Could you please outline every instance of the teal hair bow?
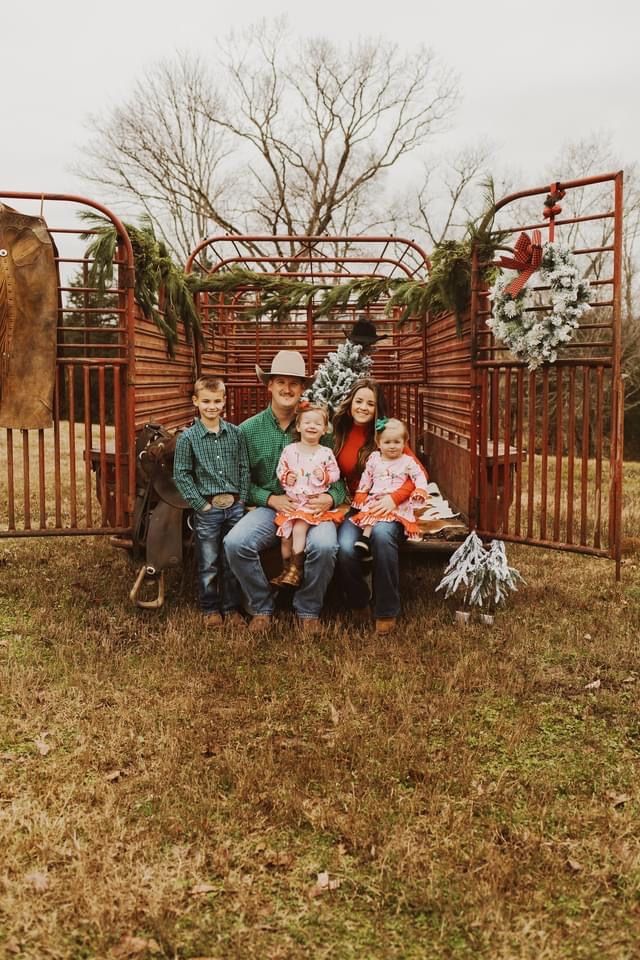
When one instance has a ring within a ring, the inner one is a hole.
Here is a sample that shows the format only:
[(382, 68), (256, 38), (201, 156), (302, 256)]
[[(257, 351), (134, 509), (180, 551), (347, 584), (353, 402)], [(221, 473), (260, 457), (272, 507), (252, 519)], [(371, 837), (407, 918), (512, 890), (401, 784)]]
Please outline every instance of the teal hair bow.
[(388, 417), (384, 417), (376, 419), (375, 424), (375, 431), (376, 433), (380, 432), (385, 429), (388, 422)]

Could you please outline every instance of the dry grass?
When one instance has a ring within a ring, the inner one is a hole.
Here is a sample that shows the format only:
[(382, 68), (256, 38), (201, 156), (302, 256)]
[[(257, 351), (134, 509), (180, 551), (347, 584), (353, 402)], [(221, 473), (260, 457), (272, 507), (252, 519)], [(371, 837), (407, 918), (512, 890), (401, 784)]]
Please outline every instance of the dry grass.
[[(157, 615), (133, 611), (126, 599), (132, 576), (125, 558), (100, 540), (4, 541), (0, 545), (0, 836), (0, 956), (8, 958), (316, 958), (466, 958), (566, 960), (633, 957), (640, 937), (640, 861), (638, 767), (640, 752), (638, 640), (640, 601), (636, 520), (640, 511), (640, 467), (627, 468), (628, 554), (619, 586), (609, 562), (527, 549), (508, 550), (528, 582), (491, 630), (476, 626), (461, 632), (433, 592), (442, 564), (417, 569), (406, 580), (404, 629), (392, 638), (377, 639), (334, 619), (316, 642), (301, 643), (285, 616), (259, 646), (242, 648), (238, 634), (205, 636), (185, 584), (175, 575), (168, 608)], [(322, 870), (340, 885), (320, 893), (313, 886)]]

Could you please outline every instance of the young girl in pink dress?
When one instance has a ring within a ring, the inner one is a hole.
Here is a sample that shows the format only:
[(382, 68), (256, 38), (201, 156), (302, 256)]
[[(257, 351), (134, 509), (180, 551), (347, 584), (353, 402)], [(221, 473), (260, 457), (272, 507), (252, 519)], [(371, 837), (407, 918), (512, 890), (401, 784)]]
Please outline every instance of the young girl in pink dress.
[[(360, 553), (363, 560), (370, 559), (370, 536), (373, 525), (379, 522), (401, 522), (409, 539), (419, 539), (420, 535), (414, 513), (414, 507), (424, 505), (428, 499), (426, 475), (416, 460), (404, 452), (408, 437), (405, 425), (398, 419), (382, 418), (375, 423), (376, 449), (368, 458), (353, 503), (360, 511), (349, 519), (362, 529), (362, 535), (354, 544), (354, 548)], [(380, 508), (381, 500), (399, 489), (410, 477), (416, 488), (408, 499), (397, 505), (388, 497), (389, 509), (381, 513)]]
[(342, 510), (327, 510), (320, 513), (312, 513), (308, 505), (310, 496), (327, 492), (330, 485), (340, 478), (340, 470), (332, 450), (320, 444), (322, 437), (330, 431), (327, 407), (304, 400), (299, 404), (295, 424), (301, 439), (286, 446), (281, 454), (276, 473), (285, 493), (297, 505), (291, 513), (277, 512), (275, 519), (277, 534), (281, 538), (281, 549), (283, 564), (283, 572), (270, 582), (276, 585), (299, 586), (303, 577), (304, 555), (308, 527), (329, 520), (340, 524), (344, 514)]

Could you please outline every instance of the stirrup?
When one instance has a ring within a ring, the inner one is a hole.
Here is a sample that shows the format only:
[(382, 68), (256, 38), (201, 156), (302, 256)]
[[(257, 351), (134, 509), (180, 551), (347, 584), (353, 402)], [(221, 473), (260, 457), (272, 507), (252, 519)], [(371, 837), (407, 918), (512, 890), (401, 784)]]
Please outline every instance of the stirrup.
[[(141, 608), (148, 609), (158, 609), (163, 606), (165, 598), (165, 581), (164, 570), (158, 574), (154, 568), (143, 564), (140, 568), (133, 587), (130, 592), (129, 597), (131, 601)], [(158, 581), (158, 591), (155, 600), (144, 601), (137, 598), (145, 578), (153, 579), (157, 577)]]

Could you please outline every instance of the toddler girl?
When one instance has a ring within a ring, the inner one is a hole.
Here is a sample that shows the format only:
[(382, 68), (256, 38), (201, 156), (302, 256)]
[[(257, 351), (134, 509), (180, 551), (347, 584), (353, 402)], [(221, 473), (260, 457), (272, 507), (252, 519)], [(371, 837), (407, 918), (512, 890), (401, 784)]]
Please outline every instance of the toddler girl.
[[(419, 539), (420, 535), (414, 514), (414, 506), (425, 504), (428, 499), (426, 474), (418, 462), (404, 451), (407, 440), (407, 429), (400, 420), (383, 418), (375, 422), (376, 449), (368, 458), (353, 503), (360, 511), (351, 517), (351, 521), (362, 528), (362, 535), (353, 545), (365, 560), (370, 559), (370, 536), (372, 526), (379, 522), (400, 522), (410, 539)], [(416, 487), (408, 500), (396, 505), (388, 495), (398, 490), (410, 477)]]
[(275, 519), (281, 543), (283, 572), (270, 583), (297, 587), (302, 582), (306, 539), (309, 526), (328, 521), (340, 523), (344, 514), (339, 510), (329, 510), (318, 513), (311, 512), (308, 505), (308, 497), (327, 492), (329, 485), (339, 480), (340, 471), (333, 452), (320, 444), (322, 437), (330, 431), (327, 407), (304, 400), (299, 404), (295, 424), (301, 439), (284, 447), (277, 468), (277, 476), (287, 496), (297, 504), (293, 513), (277, 513)]

